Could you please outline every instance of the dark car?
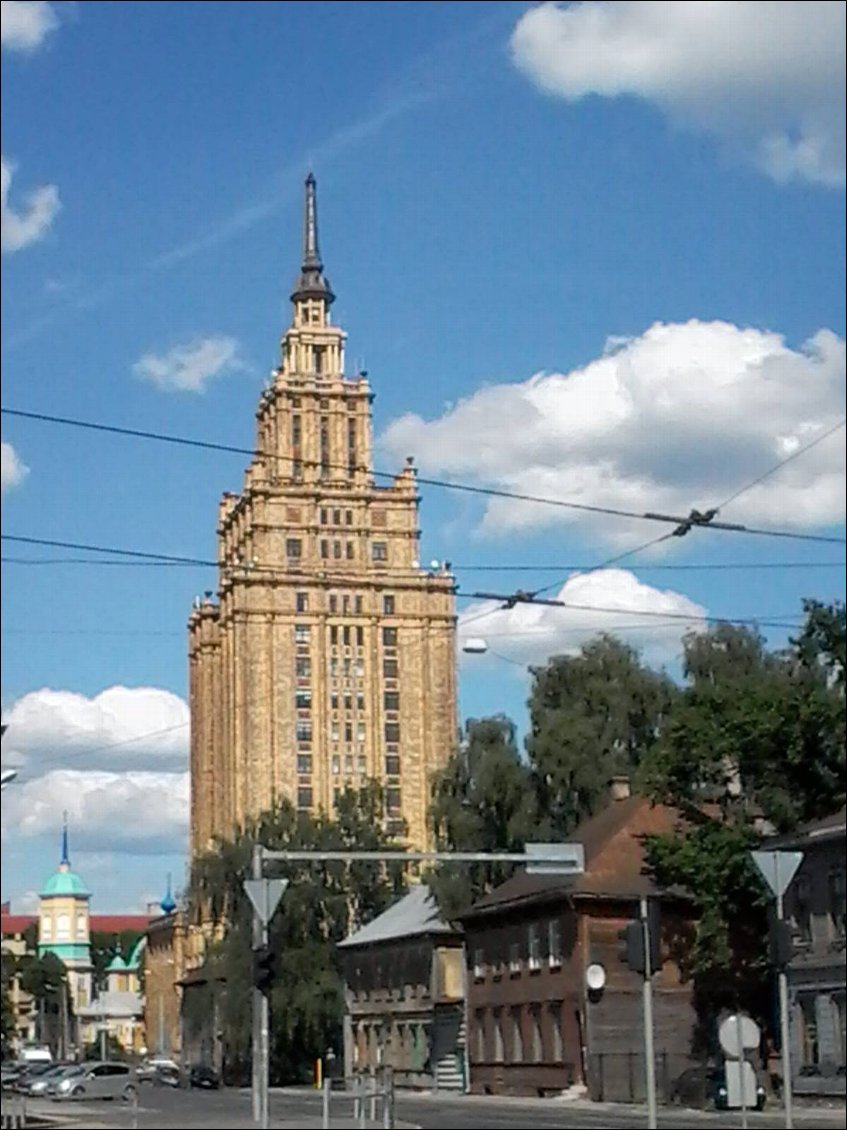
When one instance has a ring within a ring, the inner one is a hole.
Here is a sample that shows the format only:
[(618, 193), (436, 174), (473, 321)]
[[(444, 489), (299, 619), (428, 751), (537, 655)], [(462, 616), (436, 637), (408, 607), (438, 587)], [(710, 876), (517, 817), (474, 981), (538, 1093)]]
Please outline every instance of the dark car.
[[(710, 1105), (719, 1110), (727, 1109), (727, 1088), (725, 1067), (721, 1065), (702, 1065), (691, 1068), (681, 1074), (674, 1083), (671, 1093), (671, 1101), (684, 1106), (702, 1109)], [(757, 1089), (755, 1109), (763, 1110), (766, 1099), (765, 1088), (757, 1081)]]
[(168, 1064), (162, 1064), (155, 1067), (152, 1078), (152, 1082), (157, 1085), (174, 1088), (181, 1087), (182, 1077), (179, 1067)]
[(189, 1073), (189, 1084), (191, 1088), (206, 1089), (218, 1089), (220, 1082), (218, 1074), (209, 1065), (196, 1065), (191, 1067)]

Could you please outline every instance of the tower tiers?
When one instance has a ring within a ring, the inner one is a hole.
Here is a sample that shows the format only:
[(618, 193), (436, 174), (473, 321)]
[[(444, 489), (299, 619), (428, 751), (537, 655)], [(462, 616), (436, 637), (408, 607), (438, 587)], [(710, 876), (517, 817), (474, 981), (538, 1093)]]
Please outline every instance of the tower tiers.
[(416, 847), (429, 843), (428, 802), (432, 774), (447, 761), (456, 739), (455, 581), (446, 569), (422, 570), (419, 563), (418, 491), (411, 460), (387, 487), (375, 486), (372, 465), (372, 395), (366, 374), (344, 375), (344, 332), (330, 322), (331, 293), (318, 248), (316, 183), (310, 174), (305, 187), (303, 263), (292, 297), (293, 318), (281, 341), (281, 360), (257, 409), (257, 454), (247, 471), (243, 492), (222, 497), (218, 526), (219, 602), (197, 600), (189, 621), (192, 853), (196, 856), (284, 797), (301, 810), (332, 812), (342, 789), (377, 778), (384, 786), (390, 830)]

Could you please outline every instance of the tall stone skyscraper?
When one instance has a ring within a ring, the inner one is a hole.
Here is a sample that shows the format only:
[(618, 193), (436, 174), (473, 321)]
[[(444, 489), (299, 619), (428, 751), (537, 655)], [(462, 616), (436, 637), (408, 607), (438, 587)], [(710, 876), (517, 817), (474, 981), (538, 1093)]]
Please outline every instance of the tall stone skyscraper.
[(422, 569), (419, 561), (418, 494), (411, 460), (387, 486), (375, 485), (372, 469), (371, 390), (365, 374), (344, 376), (344, 332), (330, 321), (333, 294), (319, 255), (315, 179), (306, 179), (303, 264), (292, 295), (293, 321), (281, 340), (281, 362), (257, 406), (257, 449), (240, 495), (223, 495), (218, 525), (219, 603), (198, 600), (189, 621), (191, 738), (191, 851), (196, 856), (283, 797), (302, 810), (332, 812), (340, 790), (376, 778), (384, 784), (390, 831), (398, 835), (405, 820), (408, 844), (421, 847), (429, 841), (427, 818), (430, 777), (450, 756), (456, 733), (454, 580), (444, 568)]

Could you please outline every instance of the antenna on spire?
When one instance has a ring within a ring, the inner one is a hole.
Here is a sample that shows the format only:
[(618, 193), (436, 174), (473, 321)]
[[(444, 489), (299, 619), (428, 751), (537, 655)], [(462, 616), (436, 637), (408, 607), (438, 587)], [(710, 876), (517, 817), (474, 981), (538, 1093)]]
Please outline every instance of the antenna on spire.
[(329, 283), (323, 274), (323, 265), (319, 253), (316, 183), (315, 175), (310, 171), (305, 182), (304, 225), (304, 236), (303, 259), (300, 274), (291, 297), (293, 301), (304, 298), (313, 297), (323, 298), (329, 304), (335, 299)]
[(68, 813), (66, 809), (63, 813), (63, 825), (61, 851), (60, 866), (70, 867), (68, 830)]
[(316, 195), (316, 181), (314, 174), (310, 171), (305, 182), (304, 243), (304, 250), (303, 265), (304, 269), (313, 268), (321, 269), (321, 265), (318, 241)]

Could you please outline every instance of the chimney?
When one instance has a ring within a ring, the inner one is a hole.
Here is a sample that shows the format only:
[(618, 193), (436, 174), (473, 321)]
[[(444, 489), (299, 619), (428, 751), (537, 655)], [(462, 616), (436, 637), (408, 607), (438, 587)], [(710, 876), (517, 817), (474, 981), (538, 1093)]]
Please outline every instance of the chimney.
[(609, 793), (611, 802), (614, 803), (629, 799), (631, 795), (631, 788), (629, 776), (620, 775), (612, 778), (609, 784)]

